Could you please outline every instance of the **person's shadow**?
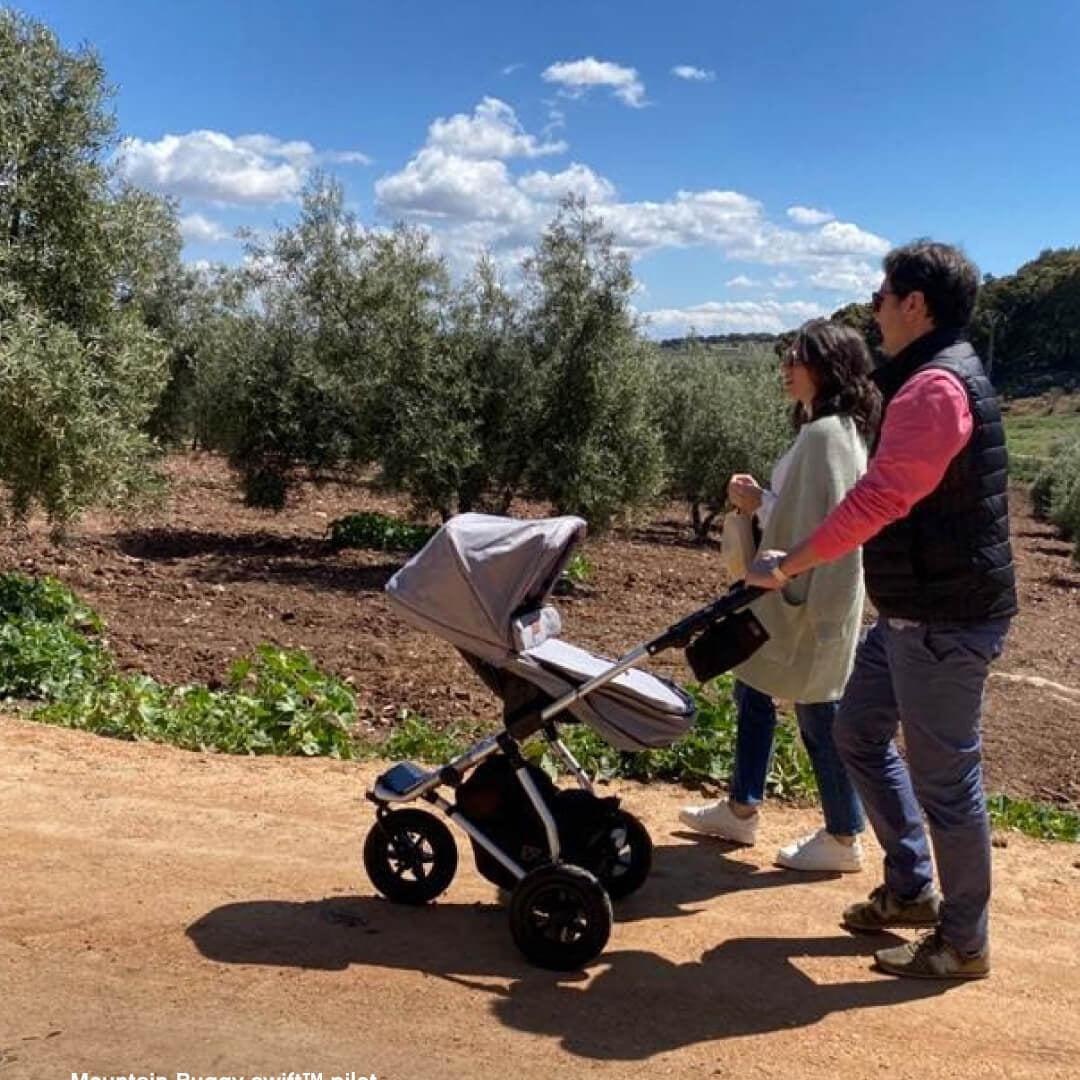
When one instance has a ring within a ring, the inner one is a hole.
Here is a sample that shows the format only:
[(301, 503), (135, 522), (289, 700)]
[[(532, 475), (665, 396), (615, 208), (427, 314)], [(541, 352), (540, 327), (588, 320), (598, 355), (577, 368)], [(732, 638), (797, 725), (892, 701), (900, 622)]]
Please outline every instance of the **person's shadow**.
[(865, 956), (870, 950), (899, 942), (894, 935), (878, 935), (871, 941), (842, 934), (826, 938), (732, 938), (705, 952), (699, 960), (680, 964), (642, 950), (604, 953), (596, 963), (608, 966), (588, 984), (580, 986), (521, 979), (493, 1004), (493, 1013), (510, 1028), (559, 1038), (562, 1048), (583, 1058), (640, 1060), (693, 1044), (812, 1025), (832, 1013), (898, 1004), (943, 993), (956, 983), (896, 978), (869, 973), (867, 964), (855, 964), (859, 978), (820, 982), (799, 968), (804, 958), (814, 970), (818, 960), (832, 961)]
[[(949, 984), (920, 980), (903, 980), (869, 973), (869, 952), (899, 940), (885, 935), (861, 939), (842, 934), (824, 938), (761, 937), (728, 939), (693, 962), (679, 963), (647, 951), (611, 949), (590, 965), (603, 970), (590, 981), (586, 973), (554, 973), (531, 967), (516, 950), (510, 937), (507, 910), (495, 903), (456, 904), (448, 901), (417, 908), (395, 905), (376, 897), (353, 896), (305, 902), (262, 900), (230, 904), (212, 910), (186, 929), (200, 953), (216, 962), (339, 971), (357, 965), (419, 971), (489, 993), (492, 1014), (508, 1027), (560, 1038), (565, 1050), (587, 1058), (638, 1060), (685, 1045), (812, 1024), (832, 1012), (894, 1004), (942, 993)], [(615, 906), (617, 922), (695, 913), (683, 906), (741, 889), (778, 887), (808, 880), (806, 876), (780, 870), (762, 871), (722, 856), (713, 845), (670, 845), (656, 849), (656, 871), (640, 892)], [(810, 970), (851, 957), (852, 979), (821, 984), (800, 968), (801, 958), (809, 958)], [(491, 975), (509, 981), (509, 987), (491, 985)]]
[(660, 917), (691, 916), (698, 913), (704, 903), (732, 893), (799, 885), (837, 879), (840, 874), (796, 872), (775, 867), (761, 868), (727, 856), (740, 849), (738, 845), (696, 833), (679, 831), (671, 835), (692, 839), (697, 842), (686, 844), (667, 844), (654, 846), (652, 869), (644, 887), (614, 905), (615, 922), (628, 922)]

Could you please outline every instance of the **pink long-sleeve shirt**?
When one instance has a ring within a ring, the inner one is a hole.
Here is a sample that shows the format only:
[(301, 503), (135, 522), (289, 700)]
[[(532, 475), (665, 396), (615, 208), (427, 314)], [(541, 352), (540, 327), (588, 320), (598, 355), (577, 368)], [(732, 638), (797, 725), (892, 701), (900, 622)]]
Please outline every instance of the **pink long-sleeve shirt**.
[(889, 524), (906, 516), (917, 502), (932, 492), (940, 483), (952, 459), (962, 450), (971, 437), (973, 422), (967, 393), (959, 378), (941, 369), (930, 369), (913, 376), (889, 404), (884, 417), (879, 445), (864, 475), (810, 537), (809, 545), (816, 556), (825, 562), (835, 560), (869, 540)]

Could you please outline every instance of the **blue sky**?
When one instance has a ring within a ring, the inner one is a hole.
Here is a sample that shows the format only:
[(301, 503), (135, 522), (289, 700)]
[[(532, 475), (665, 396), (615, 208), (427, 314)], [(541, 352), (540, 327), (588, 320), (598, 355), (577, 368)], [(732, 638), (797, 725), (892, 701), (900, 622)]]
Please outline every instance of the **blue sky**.
[(633, 257), (641, 289), (634, 301), (657, 335), (782, 329), (866, 295), (877, 283), (883, 250), (921, 234), (962, 244), (985, 272), (1007, 274), (1046, 247), (1080, 245), (1080, 4), (1070, 0), (834, 2), (589, 3), (371, 3), (226, 0), (69, 0), (18, 5), (53, 28), (69, 48), (85, 41), (97, 48), (113, 85), (125, 170), (132, 181), (179, 198), (189, 260), (237, 261), (242, 253), (231, 233), (240, 224), (259, 229), (292, 220), (303, 179), (317, 166), (336, 174), (365, 225), (405, 220), (429, 229), (455, 269), (467, 269), (480, 249), (491, 250), (510, 274), (567, 191), (583, 192)]

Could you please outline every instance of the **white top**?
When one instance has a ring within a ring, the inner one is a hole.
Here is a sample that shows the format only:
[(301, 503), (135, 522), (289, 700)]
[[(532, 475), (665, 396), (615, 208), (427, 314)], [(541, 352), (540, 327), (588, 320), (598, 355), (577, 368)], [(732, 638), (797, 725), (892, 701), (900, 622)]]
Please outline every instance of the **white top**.
[(766, 525), (772, 510), (778, 498), (790, 469), (796, 450), (802, 440), (808, 425), (804, 424), (791, 445), (775, 463), (771, 473), (769, 489), (762, 492), (762, 502), (755, 514), (759, 524), (763, 529)]

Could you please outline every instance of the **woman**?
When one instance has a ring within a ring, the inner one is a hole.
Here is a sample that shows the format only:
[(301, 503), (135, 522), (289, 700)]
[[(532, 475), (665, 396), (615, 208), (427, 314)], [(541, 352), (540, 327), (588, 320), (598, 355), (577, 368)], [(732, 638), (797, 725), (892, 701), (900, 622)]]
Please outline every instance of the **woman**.
[[(695, 830), (748, 845), (755, 843), (776, 726), (775, 698), (792, 701), (819, 788), (825, 827), (780, 849), (776, 863), (795, 870), (852, 872), (861, 869), (862, 850), (858, 835), (865, 827), (862, 809), (833, 743), (832, 726), (838, 703), (852, 667), (861, 621), (864, 593), (860, 552), (856, 551), (840, 561), (817, 568), (755, 602), (752, 609), (771, 635), (768, 642), (736, 670), (735, 697), (738, 718), (735, 760), (728, 800), (681, 809), (679, 819)], [(868, 444), (880, 417), (880, 395), (870, 377), (872, 364), (863, 339), (852, 329), (823, 319), (804, 324), (781, 364), (785, 392), (795, 400), (792, 416), (797, 438), (774, 467), (768, 491), (746, 473), (732, 476), (728, 497), (741, 512), (755, 514), (762, 529), (760, 550), (787, 550), (819, 524), (865, 471)]]

